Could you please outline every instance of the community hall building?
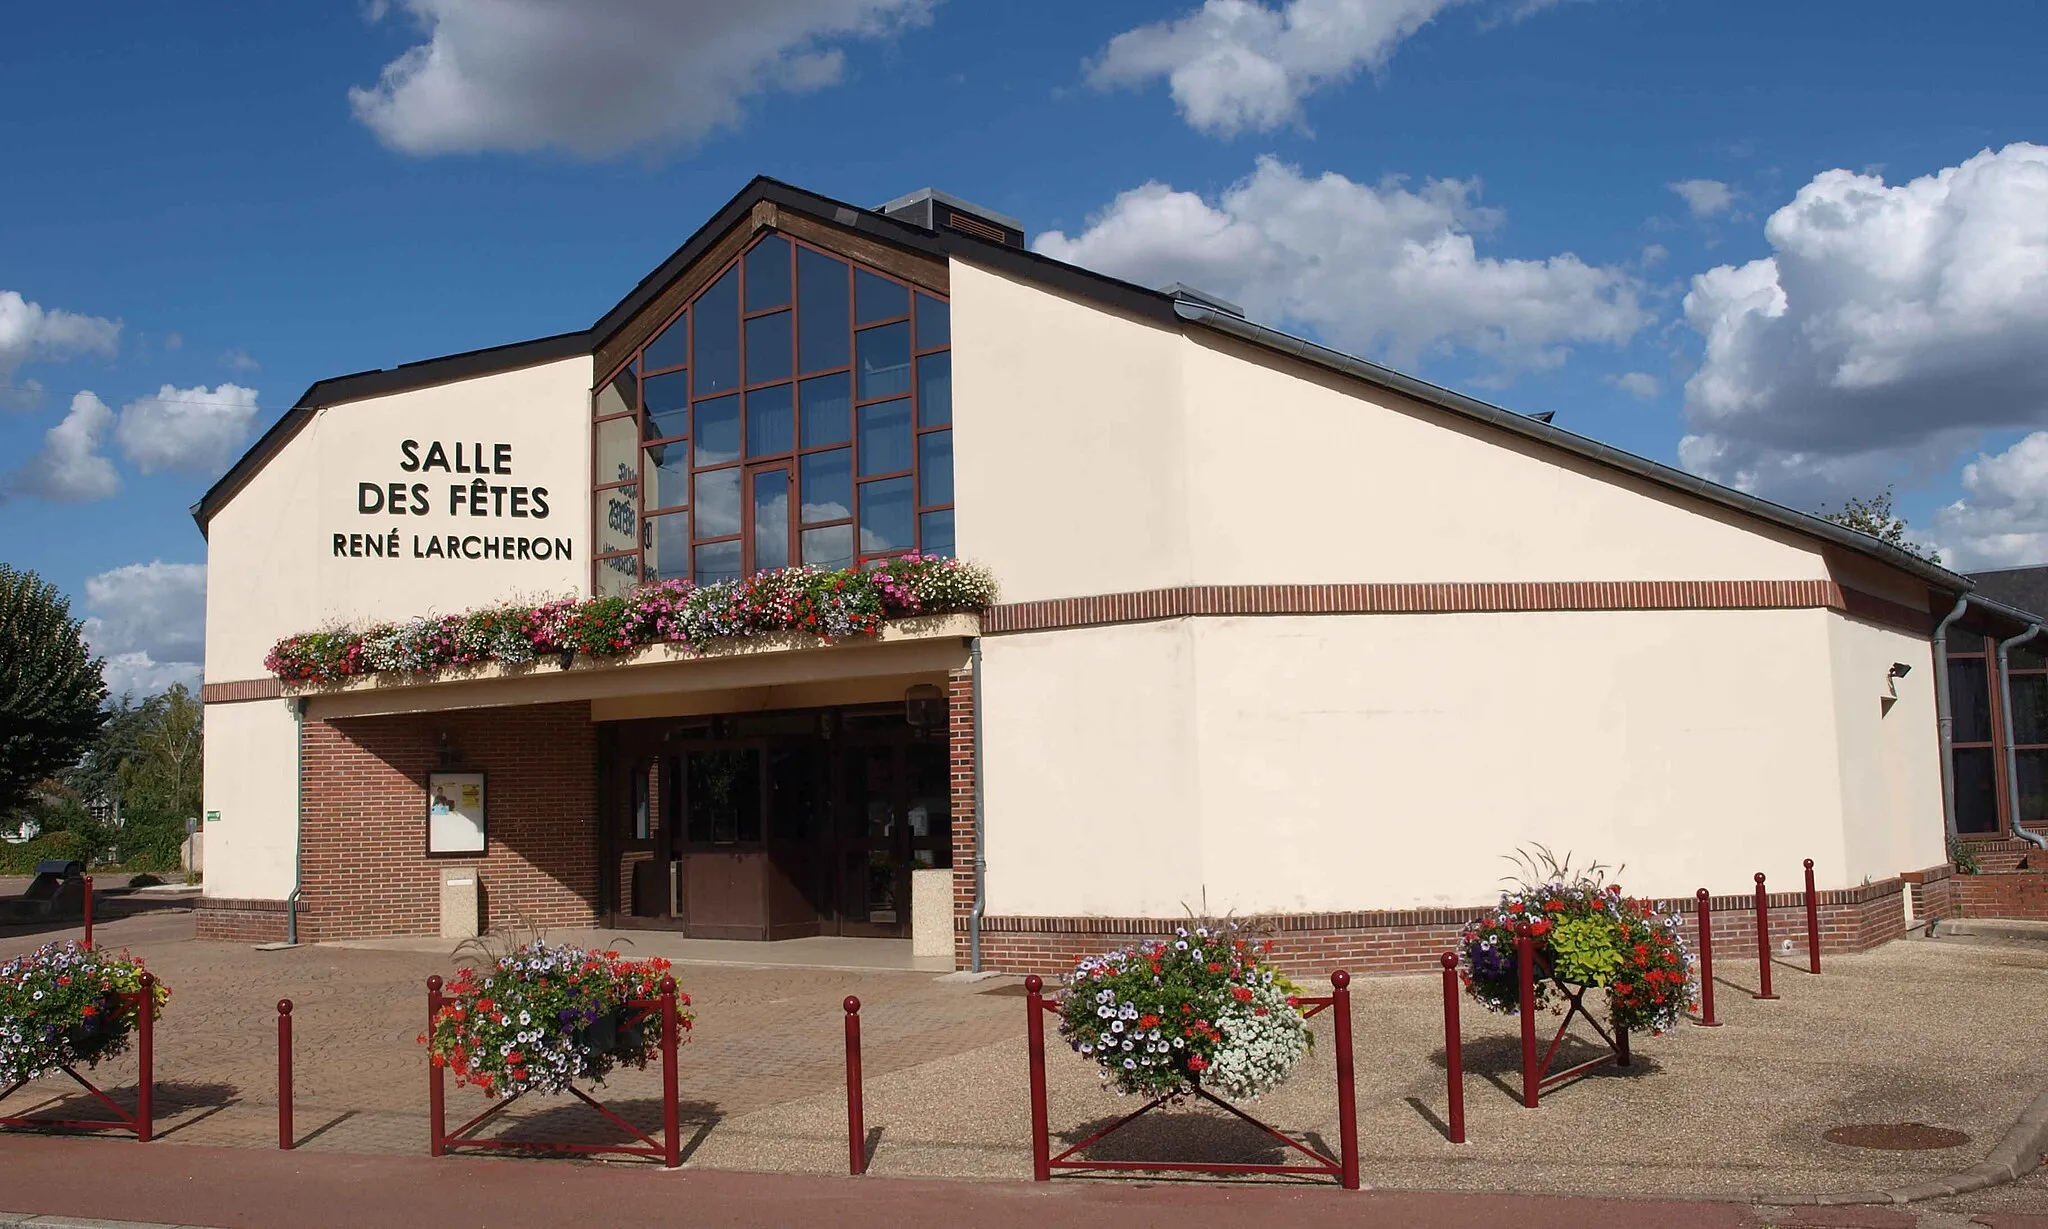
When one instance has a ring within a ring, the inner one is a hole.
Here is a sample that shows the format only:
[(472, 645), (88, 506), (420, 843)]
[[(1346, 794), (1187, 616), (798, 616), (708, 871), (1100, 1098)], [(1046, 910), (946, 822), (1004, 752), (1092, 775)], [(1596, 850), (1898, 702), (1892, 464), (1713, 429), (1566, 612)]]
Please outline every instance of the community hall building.
[[(1947, 831), (1994, 842), (2012, 833), (2018, 773), (2032, 772), (2024, 819), (2042, 812), (2040, 755), (2016, 760), (1995, 650), (2032, 616), (1973, 594), (1974, 581), (1870, 538), (1264, 326), (1201, 291), (1133, 285), (1027, 251), (1022, 223), (931, 190), (870, 210), (758, 178), (589, 328), (315, 383), (194, 508), (208, 544), (203, 938), (316, 941), (442, 933), (446, 882), (480, 892), (484, 924), (664, 928), (719, 939), (890, 938), (984, 969), (1041, 969), (1200, 913), (1269, 919), (1290, 962), (1421, 968), (1472, 910), (1496, 898), (1510, 852), (1535, 845), (1620, 866), (1629, 891), (1662, 898), (1797, 887), (1805, 857), (1817, 864), (1830, 945), (1862, 947), (1901, 933), (1947, 865)], [(912, 551), (977, 560), (1001, 585), (996, 605), (829, 643), (789, 638), (300, 686), (266, 671), (271, 645), (292, 634), (693, 577), (700, 583), (803, 562), (838, 568)], [(1945, 773), (1936, 630), (1956, 636), (1955, 772)]]

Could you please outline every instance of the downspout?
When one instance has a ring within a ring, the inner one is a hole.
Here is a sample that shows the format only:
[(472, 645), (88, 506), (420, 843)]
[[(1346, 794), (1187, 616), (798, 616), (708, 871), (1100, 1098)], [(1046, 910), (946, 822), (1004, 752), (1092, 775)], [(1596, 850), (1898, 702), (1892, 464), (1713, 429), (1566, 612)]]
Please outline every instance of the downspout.
[(1946, 837), (1953, 839), (1957, 836), (1955, 813), (1955, 786), (1953, 756), (1953, 718), (1950, 703), (1946, 654), (1947, 635), (1950, 625), (1963, 615), (1969, 603), (1968, 595), (1961, 595), (1952, 611), (1938, 623), (1933, 636), (1934, 683), (1939, 749), (1943, 779), (1943, 807)]
[(302, 892), (303, 874), (302, 839), (303, 833), (303, 726), (307, 699), (302, 696), (289, 698), (287, 703), (294, 719), (295, 732), (294, 747), (294, 885), (286, 900), (287, 922), (287, 945), (298, 946), (297, 909)]
[(1998, 682), (2002, 713), (2002, 731), (2004, 739), (2007, 775), (2007, 813), (2012, 836), (2048, 850), (2048, 839), (2025, 829), (2020, 821), (2017, 769), (2017, 753), (2014, 747), (2011, 695), (2009, 681), (2009, 650), (2014, 646), (2034, 638), (2043, 631), (2043, 624), (2035, 622), (2019, 635), (2000, 641), (1997, 654)]
[(970, 954), (970, 973), (982, 972), (981, 930), (985, 905), (985, 799), (983, 699), (981, 639), (978, 635), (970, 643), (973, 730), (974, 734), (973, 764), (974, 780), (973, 807), (974, 860), (973, 865), (973, 898), (969, 918)]

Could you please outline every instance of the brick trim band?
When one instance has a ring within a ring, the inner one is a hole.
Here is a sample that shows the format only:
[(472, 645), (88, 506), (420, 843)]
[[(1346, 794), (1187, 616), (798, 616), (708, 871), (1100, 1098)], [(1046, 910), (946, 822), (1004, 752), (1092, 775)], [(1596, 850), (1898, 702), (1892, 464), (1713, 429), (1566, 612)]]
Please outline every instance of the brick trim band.
[(205, 704), (239, 702), (280, 698), (282, 694), (282, 682), (274, 677), (268, 678), (237, 680), (203, 684), (201, 699)]
[(1738, 581), (1433, 582), (1411, 583), (1195, 586), (997, 605), (982, 619), (985, 634), (1017, 633), (1189, 617), (1324, 614), (1492, 613), (1503, 612), (1825, 608), (1882, 622), (1903, 623), (1920, 630), (1928, 616), (1907, 606), (1849, 590), (1828, 580), (1754, 580)]

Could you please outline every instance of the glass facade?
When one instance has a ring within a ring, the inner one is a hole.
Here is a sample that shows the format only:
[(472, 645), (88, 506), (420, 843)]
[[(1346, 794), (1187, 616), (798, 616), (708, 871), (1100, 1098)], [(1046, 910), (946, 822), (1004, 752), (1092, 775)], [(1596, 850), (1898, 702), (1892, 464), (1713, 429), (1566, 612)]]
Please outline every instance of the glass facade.
[(594, 401), (594, 582), (598, 593), (623, 593), (639, 583), (684, 578), (706, 584), (801, 562), (836, 569), (914, 551), (949, 556), (954, 551), (949, 306), (942, 297), (778, 234), (764, 234), (602, 383)]

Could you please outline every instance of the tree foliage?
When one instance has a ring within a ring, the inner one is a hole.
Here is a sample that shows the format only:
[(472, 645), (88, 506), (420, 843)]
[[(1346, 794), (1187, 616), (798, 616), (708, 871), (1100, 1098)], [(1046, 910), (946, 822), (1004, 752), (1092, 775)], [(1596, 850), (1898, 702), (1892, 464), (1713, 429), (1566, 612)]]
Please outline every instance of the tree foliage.
[(1888, 488), (1869, 499), (1850, 497), (1839, 510), (1823, 505), (1819, 514), (1821, 518), (1876, 538), (1880, 541), (1935, 564), (1941, 563), (1939, 552), (1908, 539), (1909, 526), (1905, 518), (1894, 513), (1892, 490)]
[(71, 618), (68, 600), (38, 575), (0, 564), (0, 813), (18, 806), (37, 783), (76, 762), (108, 720), (101, 706), (107, 695), (100, 659), (92, 657), (83, 639), (81, 621)]

